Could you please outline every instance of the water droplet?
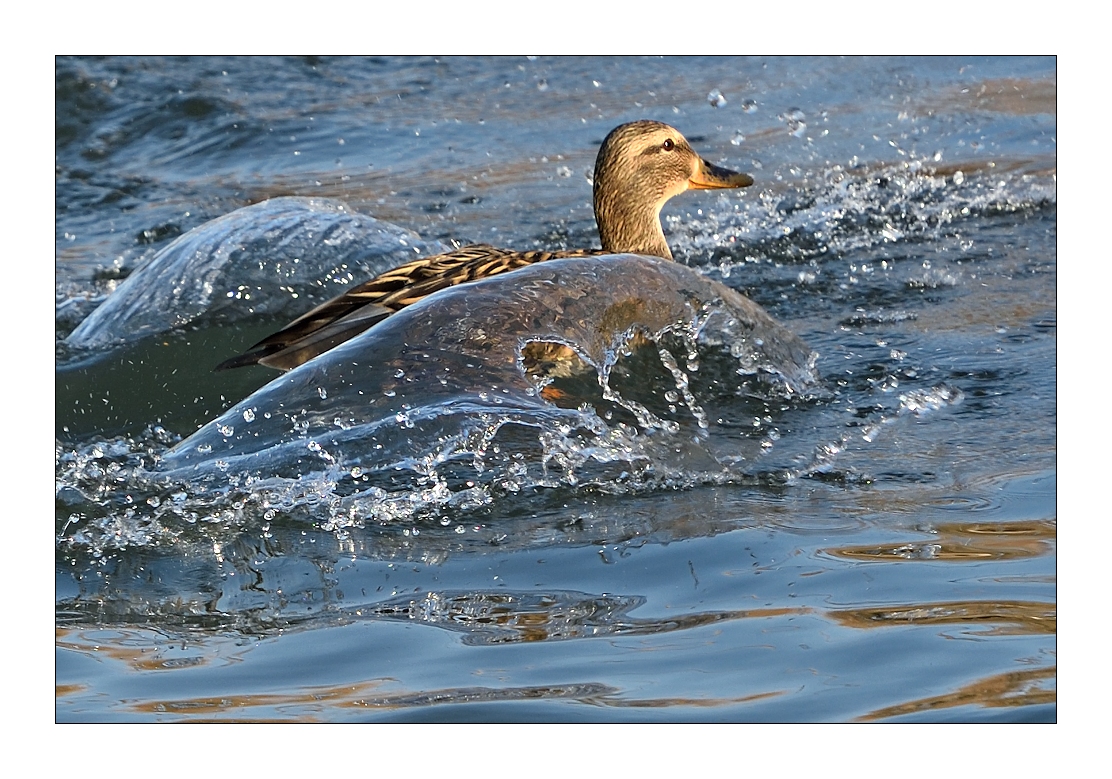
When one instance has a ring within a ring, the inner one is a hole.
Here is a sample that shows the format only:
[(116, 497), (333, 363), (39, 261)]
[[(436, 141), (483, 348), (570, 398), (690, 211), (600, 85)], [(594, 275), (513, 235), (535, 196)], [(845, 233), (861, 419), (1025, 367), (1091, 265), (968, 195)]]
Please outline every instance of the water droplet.
[(727, 104), (727, 98), (717, 89), (713, 89), (707, 96), (707, 100), (710, 105), (715, 108), (719, 108)]
[(243, 415), (244, 420), (249, 423), (254, 421), (255, 417), (255, 409), (251, 408), (244, 410)]
[(965, 177), (963, 172), (960, 169), (953, 174), (953, 183), (956, 185), (961, 185), (964, 181)]
[(327, 398), (327, 394), (326, 390), (322, 387), (318, 387), (317, 390), (319, 395), (321, 399), (325, 399)]
[(742, 110), (746, 113), (752, 113), (756, 112), (757, 108), (757, 102), (753, 99), (745, 99), (742, 104)]
[(741, 145), (745, 140), (745, 136), (740, 130), (736, 130), (730, 141), (733, 146)]
[(218, 427), (219, 432), (225, 437), (231, 437), (234, 433), (234, 426), (225, 424)]
[(804, 112), (797, 108), (793, 108), (779, 117), (787, 123), (788, 132), (795, 137), (803, 137), (807, 127), (805, 119), (806, 119)]

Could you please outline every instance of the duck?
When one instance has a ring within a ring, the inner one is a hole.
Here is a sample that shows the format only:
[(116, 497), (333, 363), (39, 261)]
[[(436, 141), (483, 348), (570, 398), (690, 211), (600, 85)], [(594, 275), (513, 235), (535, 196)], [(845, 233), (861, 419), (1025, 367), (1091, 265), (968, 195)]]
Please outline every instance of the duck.
[(640, 120), (616, 126), (602, 142), (595, 163), (593, 185), (593, 209), (602, 249), (535, 250), (521, 251), (474, 243), (448, 252), (415, 259), (350, 288), (333, 299), (326, 301), (240, 354), (219, 364), (216, 371), (259, 364), (286, 372), (352, 338), (387, 317), (443, 289), (513, 271), (524, 266), (553, 259), (578, 258), (629, 253), (674, 260), (660, 223), (660, 212), (668, 200), (690, 189), (736, 189), (754, 184), (752, 176), (715, 165), (702, 158), (678, 130), (660, 121)]

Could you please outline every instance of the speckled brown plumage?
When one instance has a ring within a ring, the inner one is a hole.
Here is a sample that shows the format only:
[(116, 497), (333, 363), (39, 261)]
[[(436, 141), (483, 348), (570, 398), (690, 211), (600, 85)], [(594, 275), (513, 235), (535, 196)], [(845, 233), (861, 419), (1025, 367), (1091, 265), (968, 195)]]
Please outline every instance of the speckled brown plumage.
[(672, 197), (688, 189), (747, 187), (754, 182), (748, 175), (721, 168), (703, 160), (676, 129), (659, 122), (644, 120), (616, 127), (603, 142), (596, 161), (593, 191), (594, 212), (603, 249), (520, 252), (479, 243), (448, 252), (411, 261), (358, 285), (319, 306), (253, 346), (247, 353), (222, 362), (217, 370), (257, 364), (288, 370), (357, 335), (393, 313), (445, 288), (515, 270), (523, 266), (552, 259), (631, 253), (672, 259), (659, 219), (661, 208)]

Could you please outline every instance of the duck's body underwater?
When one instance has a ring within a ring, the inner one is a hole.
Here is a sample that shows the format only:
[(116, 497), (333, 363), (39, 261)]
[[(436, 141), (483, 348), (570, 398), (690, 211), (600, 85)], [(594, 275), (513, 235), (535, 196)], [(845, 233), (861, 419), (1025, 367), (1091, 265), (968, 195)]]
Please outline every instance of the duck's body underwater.
[(660, 122), (641, 120), (616, 127), (603, 142), (596, 161), (592, 203), (603, 249), (521, 252), (479, 244), (415, 260), (359, 284), (301, 316), (281, 330), (255, 344), (248, 352), (217, 365), (217, 370), (259, 364), (287, 371), (355, 336), (391, 314), (447, 287), (488, 277), (545, 260), (629, 253), (672, 259), (659, 219), (661, 208), (672, 197), (689, 189), (721, 189), (745, 187), (754, 183), (750, 176), (713, 165), (700, 157), (677, 130)]

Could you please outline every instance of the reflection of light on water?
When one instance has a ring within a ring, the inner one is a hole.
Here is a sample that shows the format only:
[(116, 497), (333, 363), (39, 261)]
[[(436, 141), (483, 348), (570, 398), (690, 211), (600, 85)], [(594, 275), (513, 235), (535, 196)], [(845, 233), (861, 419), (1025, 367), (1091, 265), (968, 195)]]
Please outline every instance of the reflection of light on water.
[(1056, 522), (1039, 520), (1029, 522), (972, 524), (964, 523), (940, 523), (931, 530), (935, 538), (925, 541), (916, 541), (898, 545), (868, 546), (857, 545), (827, 549), (823, 552), (839, 558), (869, 561), (931, 560), (960, 563), (986, 560), (1022, 559), (1051, 553), (1056, 539)]
[(1056, 704), (1056, 667), (1027, 669), (989, 676), (950, 692), (872, 711), (857, 718), (861, 721), (876, 721), (929, 712), (936, 712), (963, 706), (996, 708)]
[(418, 597), (401, 597), (360, 607), (347, 613), (358, 618), (416, 622), (466, 634), (464, 644), (473, 645), (578, 639), (625, 635), (648, 635), (693, 629), (730, 620), (763, 619), (809, 614), (813, 610), (805, 608), (765, 608), (672, 615), (666, 618), (635, 617), (627, 613), (643, 605), (646, 599), (640, 596), (600, 595), (569, 591), (502, 591), (428, 592)]
[(975, 634), (1006, 635), (1036, 635), (1056, 633), (1056, 606), (1052, 603), (1012, 601), (969, 601), (911, 605), (904, 607), (892, 606), (834, 611), (828, 615), (844, 626), (858, 628), (876, 628), (910, 624), (923, 625), (948, 625), (967, 626)]

